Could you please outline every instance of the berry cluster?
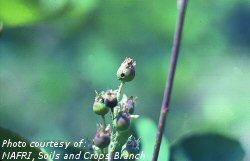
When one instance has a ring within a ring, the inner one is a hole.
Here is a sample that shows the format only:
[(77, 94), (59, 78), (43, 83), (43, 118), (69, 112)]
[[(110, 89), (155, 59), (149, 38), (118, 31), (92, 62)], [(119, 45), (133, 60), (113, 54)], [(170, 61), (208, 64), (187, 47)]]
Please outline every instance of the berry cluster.
[[(131, 118), (138, 118), (140, 115), (134, 115), (135, 107), (135, 102), (136, 98), (132, 96), (128, 97), (124, 94), (120, 100), (120, 97), (123, 86), (125, 83), (133, 80), (135, 76), (135, 70), (136, 62), (130, 58), (126, 58), (119, 68), (117, 72), (117, 79), (121, 81), (120, 86), (115, 90), (109, 90), (100, 92), (100, 93), (96, 92), (95, 100), (93, 106), (93, 110), (96, 114), (101, 116), (103, 120), (103, 123), (98, 125), (98, 129), (95, 136), (93, 140), (93, 148), (95, 151), (95, 153), (99, 153), (105, 154), (107, 147), (108, 151), (108, 154), (110, 154), (116, 150), (116, 145), (123, 143), (118, 143), (117, 138), (121, 133), (129, 129), (131, 122)], [(125, 157), (130, 154), (139, 153), (139, 140), (137, 140), (131, 135), (128, 139), (128, 141), (123, 145), (122, 154)], [(111, 124), (106, 125), (105, 115), (111, 112)]]

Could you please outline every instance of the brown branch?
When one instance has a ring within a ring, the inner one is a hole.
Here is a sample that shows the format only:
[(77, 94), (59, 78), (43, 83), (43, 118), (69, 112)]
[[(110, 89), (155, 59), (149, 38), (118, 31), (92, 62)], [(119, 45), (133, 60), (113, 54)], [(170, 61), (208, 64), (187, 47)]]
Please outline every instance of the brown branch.
[(155, 145), (154, 152), (153, 156), (152, 161), (157, 161), (160, 149), (160, 147), (164, 130), (166, 122), (166, 117), (169, 110), (170, 99), (172, 90), (174, 77), (177, 63), (179, 52), (181, 41), (183, 27), (186, 9), (187, 4), (187, 0), (180, 0), (178, 1), (179, 13), (179, 17), (177, 25), (177, 29), (175, 35), (172, 50), (172, 56), (171, 60), (169, 73), (167, 83), (166, 81), (166, 86), (162, 103), (161, 111), (158, 126), (158, 131)]

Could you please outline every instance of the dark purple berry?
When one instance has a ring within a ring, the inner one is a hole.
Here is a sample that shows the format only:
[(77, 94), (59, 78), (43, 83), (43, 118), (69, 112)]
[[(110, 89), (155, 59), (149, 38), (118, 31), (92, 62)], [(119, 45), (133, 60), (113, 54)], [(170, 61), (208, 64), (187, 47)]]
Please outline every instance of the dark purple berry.
[(110, 142), (111, 138), (110, 140), (111, 134), (110, 129), (106, 129), (104, 130), (102, 126), (98, 129), (98, 130), (95, 137), (93, 141), (96, 146), (102, 149), (108, 147), (110, 143)]
[(130, 125), (130, 118), (128, 113), (126, 112), (119, 112), (116, 117), (114, 121), (114, 127), (115, 127), (117, 131), (124, 131), (128, 129)]
[(127, 158), (130, 156), (128, 155), (134, 154), (138, 154), (140, 150), (140, 139), (136, 139), (135, 137), (131, 135), (128, 139), (126, 143), (126, 144), (123, 145), (121, 152), (122, 152), (122, 156), (125, 158)]
[(105, 94), (104, 99), (104, 103), (107, 107), (111, 108), (115, 108), (113, 107), (117, 106), (118, 103), (117, 96), (116, 92), (111, 90), (108, 90)]
[(131, 95), (130, 99), (129, 97), (125, 103), (125, 105), (129, 114), (133, 114), (135, 109), (135, 104), (134, 99)]

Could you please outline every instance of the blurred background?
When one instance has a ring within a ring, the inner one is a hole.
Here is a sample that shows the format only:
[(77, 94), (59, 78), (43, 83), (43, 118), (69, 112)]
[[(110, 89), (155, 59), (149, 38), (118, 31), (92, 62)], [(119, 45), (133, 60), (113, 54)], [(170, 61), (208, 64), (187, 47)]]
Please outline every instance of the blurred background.
[[(158, 119), (169, 66), (171, 48), (178, 14), (175, 0), (129, 0), (123, 1), (101, 0), (10, 0), (6, 1), (0, 0), (0, 126), (11, 130), (31, 140), (68, 140), (77, 141), (83, 138), (93, 138), (96, 131), (96, 124), (102, 120), (91, 111), (96, 91), (117, 88), (119, 84), (115, 74), (125, 57), (132, 57), (137, 61), (136, 77), (133, 81), (125, 85), (124, 93), (137, 96), (136, 113), (157, 123)], [(188, 7), (184, 30), (183, 38), (173, 91), (172, 100), (165, 133), (169, 143), (173, 143), (182, 137), (194, 133), (213, 132), (234, 138), (240, 141), (246, 153), (245, 160), (250, 160), (250, 32), (250, 0), (223, 0), (219, 1), (213, 0), (208, 1), (190, 0)], [(154, 143), (155, 138), (151, 138)]]

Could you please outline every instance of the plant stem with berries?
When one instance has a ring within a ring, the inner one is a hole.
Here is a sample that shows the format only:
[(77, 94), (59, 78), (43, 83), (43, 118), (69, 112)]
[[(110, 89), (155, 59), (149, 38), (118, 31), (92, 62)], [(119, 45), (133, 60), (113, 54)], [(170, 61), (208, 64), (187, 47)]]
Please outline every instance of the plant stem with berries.
[[(140, 140), (137, 140), (131, 135), (126, 143), (118, 143), (117, 138), (122, 134), (121, 132), (128, 130), (130, 125), (130, 118), (138, 118), (139, 115), (133, 115), (134, 109), (134, 100), (135, 102), (134, 96), (128, 97), (124, 94), (120, 100), (123, 87), (125, 83), (133, 80), (135, 76), (135, 66), (136, 64), (134, 60), (130, 58), (126, 58), (119, 68), (117, 72), (117, 79), (121, 81), (121, 82), (117, 90), (111, 90), (103, 91), (99, 93), (96, 92), (96, 96), (95, 101), (93, 105), (93, 110), (97, 115), (101, 115), (103, 123), (99, 125), (95, 138), (93, 140), (93, 145), (94, 153), (106, 155), (106, 148), (108, 151), (109, 161), (113, 160), (114, 153), (116, 150), (118, 144), (123, 145), (121, 152), (121, 156), (125, 159), (131, 155), (139, 152), (139, 146)], [(111, 111), (112, 120), (111, 118), (112, 128), (106, 124), (105, 115)], [(131, 141), (133, 144), (133, 146), (130, 145)]]

